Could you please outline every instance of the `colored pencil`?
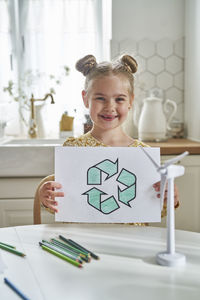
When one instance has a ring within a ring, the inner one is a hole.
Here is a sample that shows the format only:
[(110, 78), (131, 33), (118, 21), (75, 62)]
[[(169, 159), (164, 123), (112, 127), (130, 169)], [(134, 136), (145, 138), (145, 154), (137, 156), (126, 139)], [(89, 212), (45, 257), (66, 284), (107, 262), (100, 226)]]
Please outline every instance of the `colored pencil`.
[(83, 251), (87, 251), (85, 252), (90, 253), (91, 257), (93, 257), (93, 258), (98, 260), (99, 258), (100, 260), (99, 256), (98, 256), (89, 250), (88, 250), (79, 244), (74, 241), (70, 239), (67, 239), (61, 235), (59, 235), (59, 238), (64, 241), (79, 249)]
[(56, 251), (55, 251), (48, 247), (43, 245), (41, 245), (42, 249), (62, 259), (80, 268), (82, 268), (82, 264), (70, 258), (69, 258), (66, 256)]
[(66, 252), (67, 251), (63, 250), (57, 246), (52, 244), (48, 242), (43, 240), (42, 242), (39, 242), (40, 246), (43, 245), (48, 247), (55, 251), (56, 251), (76, 261), (80, 263), (84, 263), (83, 262), (76, 254), (76, 256)]
[(72, 245), (69, 243), (65, 241), (64, 243), (59, 241), (55, 239), (52, 239), (61, 245), (63, 245), (63, 246), (71, 249), (75, 251), (83, 254), (84, 255), (89, 256), (90, 254), (90, 253), (84, 250), (78, 248), (73, 245)]
[(78, 251), (74, 251), (70, 248), (65, 247), (60, 245), (60, 244), (55, 241), (52, 241), (52, 245), (53, 244), (68, 252), (69, 253), (71, 253), (73, 255), (80, 256), (81, 260), (83, 260), (83, 261), (88, 263), (89, 261), (90, 263), (91, 258), (87, 256), (82, 254)]
[(0, 244), (11, 248), (16, 249), (16, 247), (2, 242), (0, 242)]
[(13, 248), (6, 246), (2, 244), (0, 244), (0, 248), (7, 251), (20, 256), (24, 257), (25, 255), (25, 254), (18, 251)]
[(68, 255), (70, 255), (74, 257), (75, 258), (81, 259), (80, 258), (80, 256), (76, 253), (61, 246), (53, 241), (49, 242), (45, 240), (42, 240), (43, 243), (46, 243), (52, 246), (57, 248), (62, 251)]
[(4, 282), (15, 292), (17, 292), (15, 293), (19, 295), (17, 296), (19, 296), (24, 300), (29, 300), (29, 298), (24, 295), (14, 284), (10, 282), (11, 281), (6, 278), (4, 278)]
[(71, 253), (70, 254), (78, 257), (79, 255), (79, 253), (74, 251), (70, 248), (65, 247), (59, 243), (55, 240), (51, 239), (52, 246), (53, 245), (54, 245), (67, 252), (67, 253)]
[(65, 243), (61, 243), (61, 242), (55, 239), (51, 239), (52, 242), (58, 245), (59, 245), (59, 246), (74, 252), (75, 253), (79, 255), (80, 255), (80, 256), (84, 261), (89, 262), (91, 259), (90, 254), (86, 252), (71, 246), (71, 245)]
[(41, 240), (43, 241), (38, 243), (41, 245), (42, 244), (48, 247), (49, 247), (54, 250), (73, 259), (78, 261), (80, 258), (79, 256), (73, 253), (72, 253), (65, 251), (65, 249), (60, 247), (57, 245), (52, 243), (45, 240)]
[(93, 258), (97, 260), (101, 259), (98, 257), (100, 256), (98, 256), (90, 250), (87, 249), (82, 246), (74, 241), (70, 239), (68, 239), (68, 243), (74, 246), (83, 251), (83, 250), (88, 252), (91, 256)]
[(66, 253), (68, 254), (66, 255), (70, 255), (76, 259), (78, 259), (82, 261), (83, 257), (80, 256), (79, 253), (77, 253), (73, 251), (70, 249), (70, 250), (62, 246), (54, 241), (51, 241), (50, 245), (51, 244), (53, 246), (58, 247), (56, 248), (60, 249)]

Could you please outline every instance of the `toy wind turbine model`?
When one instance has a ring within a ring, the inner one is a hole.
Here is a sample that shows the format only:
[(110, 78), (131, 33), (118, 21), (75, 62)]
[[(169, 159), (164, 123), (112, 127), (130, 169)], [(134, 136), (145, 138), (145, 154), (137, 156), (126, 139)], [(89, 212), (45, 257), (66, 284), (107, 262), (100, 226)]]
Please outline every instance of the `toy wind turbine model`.
[(147, 152), (142, 146), (141, 148), (146, 155), (151, 161), (153, 163), (157, 170), (161, 175), (161, 188), (160, 186), (161, 207), (163, 207), (163, 202), (166, 182), (168, 182), (167, 206), (167, 249), (165, 252), (161, 252), (157, 254), (156, 259), (157, 263), (161, 265), (170, 266), (174, 266), (183, 265), (185, 262), (185, 255), (175, 252), (175, 237), (174, 214), (174, 178), (176, 177), (183, 176), (185, 168), (182, 166), (173, 165), (184, 157), (189, 154), (187, 151), (176, 157), (166, 161), (163, 165), (159, 166)]

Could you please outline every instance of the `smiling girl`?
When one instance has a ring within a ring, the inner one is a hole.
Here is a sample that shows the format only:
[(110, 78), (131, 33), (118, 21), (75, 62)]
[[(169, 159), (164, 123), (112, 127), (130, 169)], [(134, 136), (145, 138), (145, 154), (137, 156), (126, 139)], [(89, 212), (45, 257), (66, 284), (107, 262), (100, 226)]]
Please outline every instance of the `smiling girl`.
[[(126, 134), (123, 129), (122, 125), (126, 119), (133, 103), (134, 97), (134, 77), (133, 75), (137, 70), (138, 65), (135, 59), (129, 55), (125, 55), (116, 61), (112, 62), (103, 62), (98, 64), (94, 56), (92, 55), (88, 55), (80, 59), (76, 64), (76, 69), (82, 73), (85, 77), (85, 86), (82, 92), (82, 96), (85, 107), (88, 108), (91, 119), (93, 123), (93, 126), (91, 131), (77, 138), (69, 137), (62, 146), (103, 147), (111, 146), (114, 147), (129, 147), (148, 146), (139, 141), (134, 139)], [(55, 182), (53, 176), (47, 176), (41, 183), (37, 190), (36, 195), (38, 198), (39, 203), (41, 203), (52, 212), (57, 212), (57, 201), (55, 201), (55, 197), (64, 197), (63, 193), (58, 191), (61, 187), (60, 183)], [(157, 193), (160, 198), (160, 181), (153, 186)], [(177, 190), (175, 186), (175, 197), (174, 202), (176, 208), (179, 202)], [(166, 192), (164, 204), (166, 207)], [(165, 206), (162, 213), (165, 214)]]

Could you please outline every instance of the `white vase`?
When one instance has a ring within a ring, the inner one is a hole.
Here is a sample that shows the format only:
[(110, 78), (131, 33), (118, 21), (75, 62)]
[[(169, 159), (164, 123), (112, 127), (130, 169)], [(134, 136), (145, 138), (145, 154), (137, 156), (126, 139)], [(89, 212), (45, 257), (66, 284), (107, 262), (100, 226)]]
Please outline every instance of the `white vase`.
[(41, 103), (43, 104), (35, 105), (35, 119), (37, 131), (37, 138), (45, 138), (47, 136), (45, 128), (45, 117), (46, 107), (45, 103)]

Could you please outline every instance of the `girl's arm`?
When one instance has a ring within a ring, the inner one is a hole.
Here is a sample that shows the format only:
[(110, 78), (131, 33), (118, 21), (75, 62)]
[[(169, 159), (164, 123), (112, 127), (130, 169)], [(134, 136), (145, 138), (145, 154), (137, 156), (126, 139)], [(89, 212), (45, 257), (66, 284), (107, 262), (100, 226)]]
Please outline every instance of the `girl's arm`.
[[(174, 207), (175, 209), (179, 207), (180, 202), (179, 201), (179, 196), (178, 189), (175, 183), (174, 185)], [(166, 216), (167, 212), (167, 185), (165, 191), (164, 195), (164, 199), (162, 213), (162, 217)], [(158, 194), (157, 195), (158, 198), (160, 198), (160, 182), (161, 181), (157, 182), (153, 185), (153, 187)]]
[(39, 183), (35, 194), (34, 205), (34, 224), (41, 224), (40, 207), (42, 206), (52, 213), (58, 212), (57, 207), (57, 201), (55, 201), (55, 197), (63, 197), (65, 193), (57, 191), (56, 190), (61, 188), (62, 187), (60, 183), (53, 181), (55, 180), (54, 175), (50, 175), (46, 177)]

